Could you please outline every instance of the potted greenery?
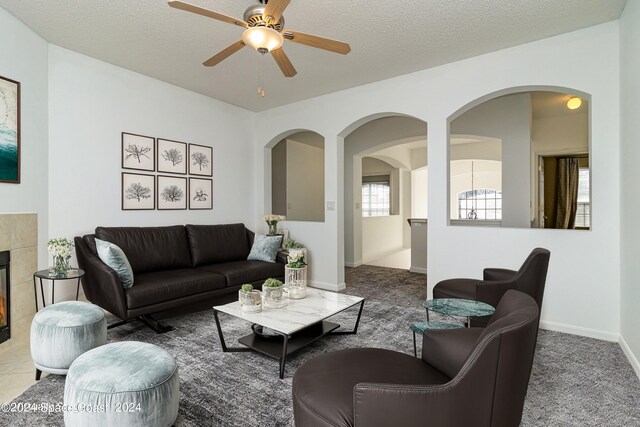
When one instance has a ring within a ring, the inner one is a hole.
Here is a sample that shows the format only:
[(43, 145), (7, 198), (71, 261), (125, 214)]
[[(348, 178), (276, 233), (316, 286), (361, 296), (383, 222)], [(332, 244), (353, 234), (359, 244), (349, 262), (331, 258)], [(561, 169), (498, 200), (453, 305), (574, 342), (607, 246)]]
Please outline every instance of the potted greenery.
[(249, 312), (258, 312), (262, 311), (262, 301), (261, 294), (259, 290), (255, 290), (251, 284), (243, 284), (239, 292), (239, 301), (242, 311)]
[(305, 252), (301, 249), (290, 249), (287, 259), (288, 263), (285, 267), (285, 273), (286, 287), (289, 297), (293, 299), (300, 299), (306, 297), (307, 277), (307, 265), (305, 257)]
[(269, 278), (264, 282), (263, 287), (263, 295), (264, 299), (263, 303), (265, 307), (270, 308), (280, 308), (284, 306), (286, 302), (283, 296), (283, 283), (279, 280), (273, 278)]
[(289, 239), (285, 242), (283, 247), (286, 249), (302, 249), (305, 247), (302, 244), (292, 239)]

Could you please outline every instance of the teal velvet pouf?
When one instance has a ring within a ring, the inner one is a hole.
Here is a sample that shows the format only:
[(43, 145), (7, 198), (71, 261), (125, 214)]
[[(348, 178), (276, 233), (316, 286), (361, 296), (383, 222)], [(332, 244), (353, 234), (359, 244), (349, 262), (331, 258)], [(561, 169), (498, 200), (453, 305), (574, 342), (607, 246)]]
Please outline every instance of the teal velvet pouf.
[(107, 333), (107, 327), (106, 316), (101, 308), (90, 303), (75, 301), (67, 301), (50, 305), (37, 312), (32, 322), (31, 329), (31, 354), (37, 369), (44, 372), (62, 375), (66, 374), (68, 369), (76, 358), (87, 351), (106, 343)]
[(65, 384), (64, 405), (78, 410), (66, 411), (64, 417), (66, 426), (90, 426), (94, 427), (111, 426), (144, 427), (148, 426), (167, 427), (173, 425), (177, 417), (179, 400), (179, 377), (177, 364), (171, 355), (161, 348), (148, 343), (125, 341), (105, 345), (89, 351), (76, 359), (69, 370)]

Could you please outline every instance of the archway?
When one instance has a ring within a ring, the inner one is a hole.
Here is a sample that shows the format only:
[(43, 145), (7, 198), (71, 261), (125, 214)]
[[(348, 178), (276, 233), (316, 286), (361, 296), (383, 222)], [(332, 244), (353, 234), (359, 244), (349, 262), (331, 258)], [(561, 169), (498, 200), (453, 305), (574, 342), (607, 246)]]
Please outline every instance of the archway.
[[(345, 266), (354, 267), (411, 248), (411, 231), (407, 221), (412, 215), (412, 171), (425, 167), (427, 162), (427, 124), (423, 120), (402, 114), (386, 113), (373, 115), (359, 120), (345, 129), (340, 135), (344, 137), (344, 232)], [(375, 187), (389, 193), (389, 197), (381, 202), (381, 208), (375, 212), (371, 211), (371, 194)], [(410, 253), (408, 253), (406, 269), (411, 267)], [(426, 218), (426, 203), (423, 203), (425, 212), (420, 216)], [(426, 247), (426, 235), (422, 244)], [(422, 187), (426, 191), (426, 181)]]

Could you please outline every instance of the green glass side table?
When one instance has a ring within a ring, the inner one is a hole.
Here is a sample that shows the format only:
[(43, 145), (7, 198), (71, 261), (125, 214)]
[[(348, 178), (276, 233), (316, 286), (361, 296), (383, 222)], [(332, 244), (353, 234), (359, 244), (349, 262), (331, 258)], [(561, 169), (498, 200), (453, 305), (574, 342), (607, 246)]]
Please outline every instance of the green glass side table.
[(437, 321), (428, 321), (426, 322), (416, 322), (411, 324), (410, 327), (413, 333), (414, 356), (417, 357), (416, 333), (423, 335), (425, 330), (432, 329), (452, 329), (463, 328), (463, 325), (458, 323), (452, 323)]
[(430, 321), (429, 316), (429, 311), (436, 312), (448, 316), (452, 316), (466, 317), (467, 321), (465, 326), (470, 327), (470, 323), (471, 317), (478, 317), (491, 315), (495, 312), (495, 308), (488, 304), (479, 301), (463, 299), (449, 298), (436, 299), (426, 300), (423, 304), (426, 310), (427, 318), (427, 322), (417, 322), (409, 325), (413, 333), (414, 349), (414, 354), (417, 358), (416, 333), (423, 334), (426, 329), (453, 329), (465, 327), (460, 323), (453, 323), (437, 321)]
[(478, 301), (472, 300), (452, 298), (440, 298), (425, 301), (423, 305), (427, 311), (427, 320), (429, 320), (429, 311), (435, 312), (449, 316), (458, 316), (467, 318), (467, 327), (470, 327), (470, 323), (471, 317), (480, 317), (492, 315), (495, 311), (494, 307), (486, 303)]

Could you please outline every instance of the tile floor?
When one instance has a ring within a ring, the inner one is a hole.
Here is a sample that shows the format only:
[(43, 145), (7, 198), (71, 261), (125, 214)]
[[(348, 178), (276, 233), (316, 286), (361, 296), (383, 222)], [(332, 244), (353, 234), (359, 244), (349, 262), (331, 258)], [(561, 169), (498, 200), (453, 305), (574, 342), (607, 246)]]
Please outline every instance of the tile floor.
[(11, 401), (18, 396), (35, 383), (35, 368), (30, 353), (29, 343), (27, 338), (26, 342), (16, 342), (12, 343), (5, 348), (0, 349), (0, 389), (0, 403), (6, 403)]

